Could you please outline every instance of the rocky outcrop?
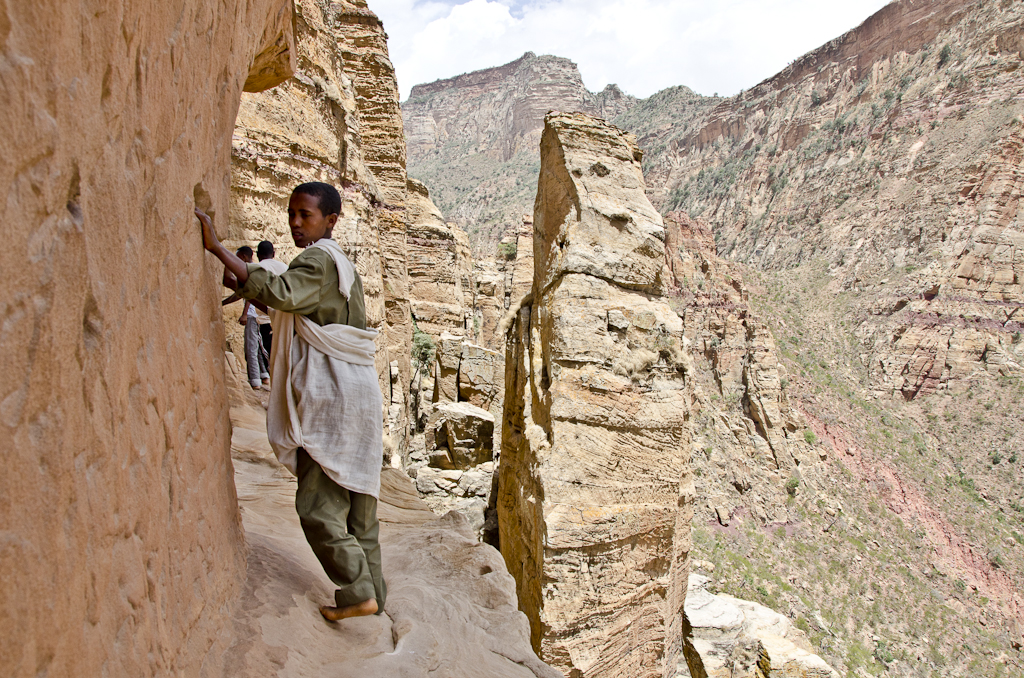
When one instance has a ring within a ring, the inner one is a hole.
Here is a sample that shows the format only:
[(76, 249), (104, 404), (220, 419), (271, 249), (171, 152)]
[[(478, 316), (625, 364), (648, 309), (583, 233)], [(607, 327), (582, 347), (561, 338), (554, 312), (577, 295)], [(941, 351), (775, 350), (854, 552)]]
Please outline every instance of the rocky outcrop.
[(784, 676), (788, 678), (838, 678), (839, 674), (811, 650), (807, 637), (784, 616), (760, 604), (724, 595), (716, 595), (707, 590), (711, 580), (698, 574), (690, 574), (685, 607), (686, 618), (692, 629), (691, 675), (709, 678), (767, 678), (771, 676)]
[(420, 182), (410, 179), (408, 197), (409, 227), (407, 239), (412, 313), (418, 328), (436, 340), (445, 332), (462, 333), (467, 331), (467, 319), (472, 314), (473, 294), (473, 265), (467, 234), (455, 225), (446, 223), (440, 212), (430, 199), (428, 189)]
[(412, 325), (406, 243), (408, 190), (404, 170), (404, 142), (394, 70), (387, 57), (386, 36), (380, 22), (362, 0), (329, 3), (324, 0), (299, 0), (295, 3), (297, 34), (298, 69), (294, 79), (271, 92), (244, 96), (238, 116), (232, 146), (232, 204), (228, 241), (237, 246), (269, 239), (286, 262), (296, 253), (287, 226), (287, 201), (292, 188), (300, 182), (318, 180), (336, 185), (343, 194), (343, 209), (334, 236), (355, 264), (363, 280), (368, 324), (382, 332), (376, 364), (385, 401), (389, 451), (406, 456), (410, 416), (407, 387), (411, 379)]
[(501, 551), (518, 586), (520, 608), (530, 618), (532, 642), (545, 660), (565, 673), (578, 676), (674, 676), (682, 659), (682, 606), (685, 595), (692, 493), (689, 471), (689, 420), (692, 404), (681, 320), (664, 299), (664, 229), (660, 217), (645, 197), (638, 150), (632, 137), (586, 114), (549, 114), (541, 144), (541, 170), (534, 221), (535, 274), (532, 295), (517, 313), (509, 331), (503, 437), (497, 504)]
[(228, 451), (230, 435), (224, 381), (219, 272), (202, 248), (193, 210), (195, 204), (226, 220), (232, 127), (242, 90), (271, 87), (290, 75), (294, 62), (291, 2), (279, 0), (214, 5), (196, 0), (86, 7), (61, 3), (5, 4), (0, 12), (0, 180), (5, 294), (2, 300), (0, 426), (5, 471), (0, 479), (0, 572), (0, 667), (9, 676), (221, 676), (229, 621), (244, 578), (245, 555)]
[(701, 407), (694, 421), (694, 448), (702, 451), (692, 461), (701, 474), (698, 483), (699, 513), (710, 519), (725, 520), (738, 509), (745, 508), (763, 524), (786, 519), (785, 494), (778, 479), (788, 480), (794, 473), (807, 473), (826, 451), (807, 442), (807, 422), (791, 406), (784, 386), (787, 376), (772, 332), (750, 307), (742, 269), (717, 257), (709, 227), (677, 211), (664, 217), (666, 262), (670, 273), (669, 296), (684, 325), (684, 331), (695, 365), (693, 377)]
[(409, 173), (429, 186), (443, 212), (469, 232), (477, 256), (491, 255), (505, 231), (517, 229), (521, 213), (529, 210), (536, 187), (537, 167), (536, 150), (547, 111), (578, 111), (609, 118), (629, 108), (635, 99), (624, 94), (613, 84), (597, 95), (586, 90), (575, 64), (567, 59), (529, 53), (509, 64), (427, 84), (416, 85), (402, 107), (408, 143)]
[(504, 393), (504, 356), (469, 342), (462, 337), (444, 333), (437, 343), (432, 397), (427, 397), (428, 379), (420, 384), (418, 422), (424, 434), (415, 436), (406, 471), (415, 478), (417, 488), (432, 509), (439, 513), (454, 509), (463, 512), (477, 532), (483, 529), (488, 505), (493, 503), (492, 481), (500, 450), (502, 406)]

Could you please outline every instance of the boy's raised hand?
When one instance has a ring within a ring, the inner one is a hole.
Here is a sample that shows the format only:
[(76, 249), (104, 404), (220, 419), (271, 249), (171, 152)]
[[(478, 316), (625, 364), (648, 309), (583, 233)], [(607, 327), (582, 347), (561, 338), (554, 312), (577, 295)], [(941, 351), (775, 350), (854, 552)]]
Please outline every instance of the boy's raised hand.
[(224, 265), (227, 272), (232, 274), (236, 282), (236, 286), (229, 285), (229, 278), (225, 276), (224, 281), (225, 285), (233, 288), (244, 285), (248, 279), (248, 272), (247, 265), (235, 254), (227, 250), (219, 241), (214, 230), (211, 218), (200, 209), (195, 208), (194, 212), (201, 224), (204, 248), (217, 256)]
[(220, 245), (214, 230), (211, 218), (200, 209), (195, 208), (194, 211), (201, 224), (203, 241), (204, 248), (208, 251), (215, 252)]

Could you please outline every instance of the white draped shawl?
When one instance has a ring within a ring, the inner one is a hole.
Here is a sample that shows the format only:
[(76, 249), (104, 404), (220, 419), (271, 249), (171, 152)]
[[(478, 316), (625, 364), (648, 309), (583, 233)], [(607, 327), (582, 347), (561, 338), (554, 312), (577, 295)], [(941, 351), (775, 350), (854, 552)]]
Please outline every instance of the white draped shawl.
[[(304, 316), (278, 311), (272, 315), (273, 339), (270, 362), (271, 388), (267, 418), (268, 438), (278, 458), (293, 474), (297, 474), (297, 449), (302, 446), (333, 481), (351, 491), (378, 497), (383, 452), (382, 439), (382, 396), (374, 363), (376, 330), (361, 330), (345, 324), (318, 325)], [(333, 240), (321, 239), (312, 245), (330, 253), (338, 269), (340, 292), (348, 299), (356, 273), (352, 264)]]

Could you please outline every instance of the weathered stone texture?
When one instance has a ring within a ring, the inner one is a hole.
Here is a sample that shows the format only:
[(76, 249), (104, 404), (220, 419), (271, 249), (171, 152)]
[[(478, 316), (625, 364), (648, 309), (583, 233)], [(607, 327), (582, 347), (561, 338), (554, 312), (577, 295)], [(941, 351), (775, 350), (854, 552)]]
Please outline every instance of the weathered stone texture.
[(807, 425), (800, 413), (791, 407), (783, 385), (786, 378), (774, 337), (766, 324), (751, 312), (740, 267), (723, 260), (716, 255), (710, 228), (678, 211), (665, 216), (667, 266), (671, 273), (668, 285), (670, 299), (683, 322), (689, 353), (695, 361), (694, 378), (701, 413), (695, 420), (694, 448), (703, 452), (694, 458), (694, 467), (701, 470), (699, 515), (720, 521), (741, 506), (763, 522), (785, 520), (785, 497), (778, 479), (789, 479), (801, 463), (805, 474), (826, 450), (806, 442)]
[(691, 658), (695, 666), (691, 667), (690, 675), (711, 678), (766, 678), (770, 676), (784, 676), (788, 678), (838, 678), (839, 674), (813, 651), (807, 637), (785, 617), (759, 604), (725, 595), (715, 595), (708, 590), (710, 579), (692, 573), (689, 580), (685, 611), (692, 628), (692, 647), (698, 657)]
[[(296, 252), (287, 225), (287, 201), (293, 186), (306, 181), (323, 181), (337, 186), (343, 197), (342, 213), (333, 235), (353, 261), (363, 280), (368, 324), (382, 332), (377, 355), (377, 367), (387, 411), (383, 413), (393, 450), (402, 454), (408, 446), (409, 410), (406, 387), (411, 378), (411, 324), (406, 249), (407, 216), (405, 203), (404, 144), (394, 71), (387, 57), (386, 37), (378, 18), (360, 1), (299, 0), (296, 4), (298, 71), (294, 79), (272, 92), (244, 96), (233, 139), (232, 204), (228, 241), (233, 245), (250, 244), (266, 238), (274, 243), (280, 259), (288, 262)], [(393, 362), (398, 376), (391, 375)]]
[(440, 212), (430, 199), (428, 190), (422, 183), (409, 178), (408, 203), (409, 229), (407, 238), (411, 307), (418, 328), (436, 340), (445, 332), (462, 333), (466, 330), (466, 319), (471, 313), (473, 263), (466, 234), (454, 224), (446, 224)]
[(568, 674), (583, 676), (674, 676), (682, 654), (681, 608), (685, 595), (692, 489), (688, 468), (690, 400), (681, 320), (662, 296), (665, 234), (660, 218), (645, 197), (638, 150), (631, 136), (584, 114), (550, 114), (541, 143), (541, 170), (534, 224), (535, 275), (531, 305), (521, 309), (511, 327), (506, 362), (506, 397), (497, 507), (502, 552), (519, 588), (520, 608), (530, 617), (533, 643), (546, 661)]
[(0, 665), (5, 676), (92, 676), (221, 675), (226, 626), (245, 574), (245, 558), (230, 463), (218, 265), (202, 250), (194, 205), (227, 218), (232, 127), (242, 89), (271, 87), (292, 72), (291, 1), (209, 2), (173, 0), (160, 3), (5, 3), (0, 11), (0, 184), (6, 294), (0, 304), (3, 383), (0, 387), (0, 425), (5, 472), (0, 480)]

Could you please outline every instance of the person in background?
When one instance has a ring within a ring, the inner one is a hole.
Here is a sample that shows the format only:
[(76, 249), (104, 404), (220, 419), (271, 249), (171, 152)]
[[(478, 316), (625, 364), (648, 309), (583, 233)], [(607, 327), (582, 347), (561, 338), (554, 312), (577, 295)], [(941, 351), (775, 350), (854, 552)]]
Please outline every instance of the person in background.
[[(256, 305), (251, 301), (246, 299), (241, 316), (238, 321), (240, 325), (245, 326), (244, 337), (244, 347), (248, 381), (253, 389), (259, 389), (261, 385), (269, 388), (269, 355), (263, 345)], [(242, 246), (236, 250), (236, 256), (247, 264), (252, 264), (253, 250), (247, 246)], [(229, 304), (243, 297), (236, 292), (222, 301), (222, 305)], [(229, 277), (226, 272), (224, 279), (225, 286), (232, 287), (234, 276)]]
[[(288, 266), (275, 258), (275, 250), (273, 245), (270, 241), (264, 240), (259, 243), (256, 250), (258, 265), (275, 275), (280, 275), (288, 270)], [(259, 315), (259, 327), (264, 347), (268, 354), (272, 351), (272, 320), (273, 310), (269, 309), (268, 315)]]

